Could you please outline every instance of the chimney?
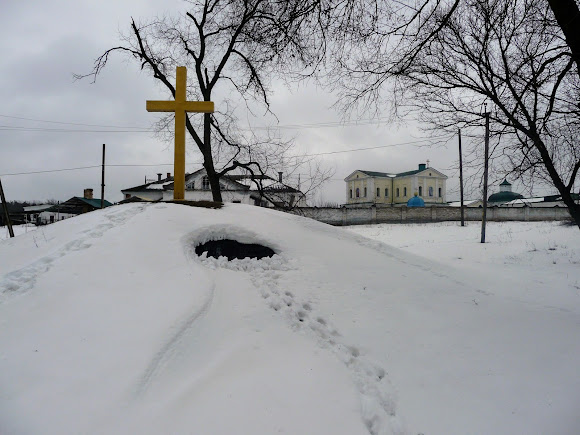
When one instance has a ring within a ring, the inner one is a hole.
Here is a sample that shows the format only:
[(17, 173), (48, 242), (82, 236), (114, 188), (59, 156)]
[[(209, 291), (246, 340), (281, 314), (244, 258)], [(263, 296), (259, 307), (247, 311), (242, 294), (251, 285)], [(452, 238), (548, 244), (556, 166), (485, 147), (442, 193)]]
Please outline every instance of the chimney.
[(161, 181), (162, 173), (157, 173), (158, 179), (157, 181)]
[(169, 171), (167, 174), (167, 175), (168, 180), (171, 176), (171, 174)]
[(282, 183), (282, 180), (283, 172), (278, 172), (278, 177), (279, 175), (278, 179), (279, 183)]
[(93, 189), (87, 188), (88, 189), (84, 189), (84, 199), (93, 199)]
[(426, 168), (426, 164), (422, 163), (418, 165), (418, 169), (421, 170), (425, 170)]

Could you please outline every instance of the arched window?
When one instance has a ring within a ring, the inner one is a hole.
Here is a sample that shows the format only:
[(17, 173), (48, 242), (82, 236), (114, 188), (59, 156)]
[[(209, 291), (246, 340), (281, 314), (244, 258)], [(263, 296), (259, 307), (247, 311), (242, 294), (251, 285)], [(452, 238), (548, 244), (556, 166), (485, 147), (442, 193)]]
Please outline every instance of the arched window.
[(376, 191), (376, 196), (377, 198), (380, 197), (380, 188), (377, 188)]
[(433, 195), (433, 187), (429, 187), (429, 197), (432, 197)]
[(365, 186), (364, 191), (364, 197), (367, 197), (367, 189)]
[(360, 192), (359, 188), (356, 188), (356, 198), (359, 198), (360, 196)]
[(396, 188), (396, 196), (399, 197), (400, 196), (400, 192), (399, 188)]
[(204, 190), (208, 190), (210, 189), (210, 185), (209, 178), (206, 176), (205, 175), (202, 179), (202, 189)]
[(440, 188), (438, 188), (438, 195), (441, 199), (442, 195), (442, 189)]
[(419, 186), (418, 195), (421, 196), (423, 195), (422, 190), (422, 186)]
[(353, 196), (353, 192), (351, 188), (350, 190), (350, 198), (354, 197)]
[(404, 187), (404, 197), (408, 196), (407, 195), (407, 187)]
[(384, 194), (385, 198), (388, 198), (388, 188), (385, 188), (385, 196)]

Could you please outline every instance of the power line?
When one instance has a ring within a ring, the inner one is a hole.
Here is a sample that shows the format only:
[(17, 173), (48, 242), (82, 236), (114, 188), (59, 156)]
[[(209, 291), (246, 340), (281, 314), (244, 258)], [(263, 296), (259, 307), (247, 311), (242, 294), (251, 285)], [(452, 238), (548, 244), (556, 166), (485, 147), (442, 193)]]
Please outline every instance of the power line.
[[(88, 169), (101, 168), (101, 165), (94, 165), (90, 166), (85, 166), (69, 168), (54, 169), (50, 170), (36, 171), (23, 172), (13, 173), (0, 174), (0, 176), (10, 176), (27, 175), (47, 173), (51, 173), (71, 171)], [(173, 166), (173, 163), (162, 163), (158, 164), (111, 164), (105, 165), (108, 167), (148, 167), (169, 166)], [(201, 162), (192, 162), (187, 165), (198, 165), (203, 163)]]
[[(287, 158), (297, 158), (346, 153), (387, 148), (420, 143), (436, 139), (443, 139), (453, 137), (451, 136), (439, 136), (437, 137), (427, 138), (414, 141), (404, 142), (380, 146), (359, 148), (355, 149), (334, 151), (318, 153), (306, 154), (298, 156), (291, 156)], [(9, 176), (24, 175), (45, 173), (71, 171), (96, 168), (100, 168), (102, 166), (98, 165), (96, 166), (87, 166), (49, 170), (25, 172), (0, 174), (0, 176)], [(174, 163), (161, 163), (159, 164), (108, 164), (107, 167), (144, 167), (167, 166), (172, 166)], [(203, 164), (203, 162), (192, 162), (187, 165), (198, 165)]]
[(336, 154), (343, 153), (363, 151), (377, 149), (387, 148), (405, 145), (415, 144), (429, 141), (439, 139), (448, 139), (453, 136), (439, 136), (437, 137), (426, 138), (419, 140), (399, 143), (379, 146), (371, 147), (367, 147), (348, 150), (344, 150), (327, 152), (320, 153), (308, 154), (297, 156), (295, 158), (315, 156)]
[(116, 128), (126, 128), (145, 129), (145, 127), (118, 126), (110, 125), (89, 124), (83, 123), (77, 123), (45, 120), (29, 118), (14, 116), (4, 115), (0, 114), (0, 117), (5, 118), (24, 120), (38, 122), (66, 125), (88, 126), (93, 127)]
[(7, 131), (30, 132), (63, 133), (150, 133), (154, 131), (150, 129), (148, 130), (96, 130), (74, 129), (43, 128), (37, 127), (32, 127), (10, 126), (0, 125), (0, 131)]
[[(0, 114), (0, 117), (5, 118), (47, 123), (64, 125), (85, 126), (89, 127), (114, 128), (118, 130), (93, 130), (61, 129), (53, 129), (36, 127), (16, 126), (0, 126), (0, 130), (7, 130), (28, 132), (32, 131), (55, 132), (80, 132), (84, 133), (103, 132), (112, 133), (117, 132), (121, 133), (138, 132), (151, 132), (152, 128), (144, 127), (106, 125), (83, 123), (79, 123), (56, 121), (5, 115)], [(372, 118), (344, 121), (334, 121), (314, 123), (284, 124), (280, 125), (242, 127), (238, 130), (248, 131), (257, 130), (300, 129), (319, 128), (330, 128), (356, 126), (377, 125), (386, 123), (389, 118), (383, 117), (378, 118)]]

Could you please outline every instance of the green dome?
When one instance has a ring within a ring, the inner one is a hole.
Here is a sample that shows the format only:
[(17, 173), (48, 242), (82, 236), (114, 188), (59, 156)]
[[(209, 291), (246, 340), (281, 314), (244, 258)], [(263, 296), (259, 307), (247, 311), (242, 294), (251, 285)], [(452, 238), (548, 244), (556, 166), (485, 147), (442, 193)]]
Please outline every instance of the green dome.
[(488, 197), (488, 202), (508, 202), (517, 199), (523, 199), (524, 197), (520, 194), (514, 192), (508, 191), (504, 191), (502, 192), (495, 193)]

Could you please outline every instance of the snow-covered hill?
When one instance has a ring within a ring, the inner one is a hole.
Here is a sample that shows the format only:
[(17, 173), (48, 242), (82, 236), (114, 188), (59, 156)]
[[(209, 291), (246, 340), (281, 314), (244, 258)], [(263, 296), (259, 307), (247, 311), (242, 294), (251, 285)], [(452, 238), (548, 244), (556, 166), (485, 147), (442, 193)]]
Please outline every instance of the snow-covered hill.
[[(580, 295), (567, 307), (512, 295), (513, 279), (502, 286), (490, 267), (473, 270), (431, 260), (318, 222), (251, 206), (228, 204), (219, 211), (171, 204), (132, 204), (90, 213), (0, 242), (0, 433), (156, 433), (235, 434), (298, 433), (327, 434), (402, 433), (575, 433), (580, 423), (576, 406), (580, 401)], [(260, 260), (227, 260), (196, 256), (193, 247), (210, 239), (225, 238), (270, 246), (278, 255)], [(572, 245), (580, 246), (577, 234), (570, 232)]]

